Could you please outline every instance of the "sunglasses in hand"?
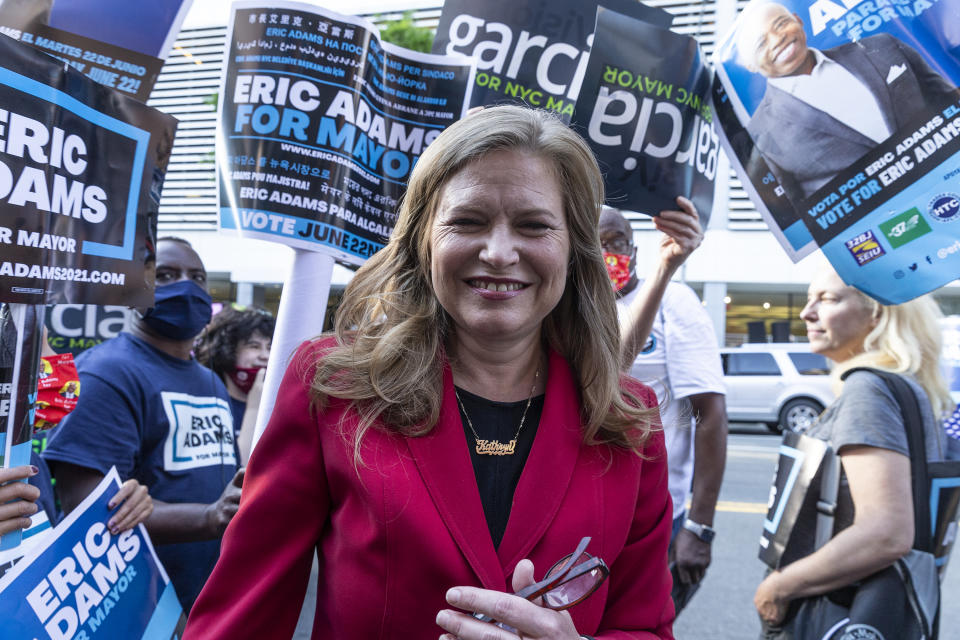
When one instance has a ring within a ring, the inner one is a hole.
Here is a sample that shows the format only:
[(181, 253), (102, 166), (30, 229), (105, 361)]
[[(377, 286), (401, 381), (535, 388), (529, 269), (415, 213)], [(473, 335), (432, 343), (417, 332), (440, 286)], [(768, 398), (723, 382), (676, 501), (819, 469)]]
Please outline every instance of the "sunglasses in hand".
[[(559, 560), (548, 570), (544, 578), (514, 593), (516, 596), (532, 601), (541, 597), (543, 607), (558, 611), (567, 609), (583, 601), (598, 589), (609, 574), (609, 569), (601, 558), (590, 555), (585, 550), (592, 538), (584, 536), (579, 543), (575, 551)], [(485, 614), (473, 613), (474, 618), (486, 622), (492, 622), (505, 629), (514, 630), (506, 625), (498, 623)]]

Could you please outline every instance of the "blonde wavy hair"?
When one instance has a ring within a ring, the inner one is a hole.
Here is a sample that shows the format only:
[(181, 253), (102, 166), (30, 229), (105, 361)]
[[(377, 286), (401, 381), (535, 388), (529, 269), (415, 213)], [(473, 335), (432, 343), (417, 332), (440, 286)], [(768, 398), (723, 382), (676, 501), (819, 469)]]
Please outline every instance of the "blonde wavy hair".
[(619, 329), (614, 297), (602, 258), (597, 227), (604, 194), (602, 177), (589, 146), (553, 113), (515, 106), (488, 107), (451, 125), (432, 142), (414, 167), (389, 243), (360, 268), (345, 290), (335, 323), (335, 346), (323, 353), (314, 364), (311, 393), (315, 405), (322, 409), (333, 397), (350, 402), (361, 418), (353, 437), (355, 461), (360, 462), (360, 442), (368, 429), (376, 426), (411, 438), (428, 434), (438, 421), (443, 392), (442, 375), (446, 342), (453, 330), (451, 319), (436, 299), (431, 276), (431, 229), (443, 186), (461, 169), (495, 151), (510, 150), (533, 154), (551, 163), (560, 186), (570, 241), (570, 259), (567, 282), (562, 298), (543, 323), (542, 339), (568, 361), (581, 391), (584, 442), (591, 444), (609, 443), (639, 452), (659, 418), (657, 408), (645, 409), (641, 401), (622, 388), (619, 367)]
[(863, 352), (839, 364), (832, 373), (835, 387), (840, 389), (840, 376), (846, 371), (856, 367), (872, 367), (897, 373), (913, 375), (926, 393), (933, 408), (934, 415), (938, 420), (954, 405), (939, 365), (942, 341), (939, 319), (943, 317), (939, 306), (932, 296), (926, 295), (899, 305), (883, 305), (854, 288), (865, 307), (871, 311), (878, 322), (865, 339)]

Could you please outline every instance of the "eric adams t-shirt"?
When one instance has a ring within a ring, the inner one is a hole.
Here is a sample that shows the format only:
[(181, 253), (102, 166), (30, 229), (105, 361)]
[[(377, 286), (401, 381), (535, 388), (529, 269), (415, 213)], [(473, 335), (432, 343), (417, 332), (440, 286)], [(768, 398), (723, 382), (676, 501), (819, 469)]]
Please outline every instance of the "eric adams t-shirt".
[[(124, 333), (81, 354), (76, 360), (82, 389), (77, 407), (58, 427), (42, 457), (50, 463), (67, 462), (106, 473), (114, 465), (123, 479), (134, 478), (149, 488), (152, 498), (171, 503), (211, 503), (217, 500), (237, 469), (235, 435), (227, 391), (219, 377), (193, 360), (187, 361), (169, 356), (130, 334)], [(219, 540), (157, 546), (157, 552), (185, 609), (190, 608), (214, 565), (219, 553)]]

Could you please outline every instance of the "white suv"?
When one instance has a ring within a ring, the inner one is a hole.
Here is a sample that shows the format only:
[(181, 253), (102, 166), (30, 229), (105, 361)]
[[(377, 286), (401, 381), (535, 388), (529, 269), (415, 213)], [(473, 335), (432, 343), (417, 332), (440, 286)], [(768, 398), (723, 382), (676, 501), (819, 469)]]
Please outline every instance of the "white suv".
[(728, 420), (735, 422), (765, 422), (771, 431), (780, 432), (784, 429), (804, 432), (834, 398), (830, 385), (827, 359), (821, 355), (812, 353), (807, 343), (761, 343), (721, 349), (721, 355), (727, 392), (726, 401)]

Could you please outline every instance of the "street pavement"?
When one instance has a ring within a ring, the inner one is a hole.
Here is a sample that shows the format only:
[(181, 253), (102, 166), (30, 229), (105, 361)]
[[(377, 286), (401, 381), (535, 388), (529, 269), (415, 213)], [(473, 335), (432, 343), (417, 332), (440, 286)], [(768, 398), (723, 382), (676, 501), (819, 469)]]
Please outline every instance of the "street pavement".
[[(770, 435), (763, 425), (731, 424), (726, 470), (715, 523), (718, 533), (713, 544), (713, 560), (700, 589), (674, 625), (676, 640), (753, 640), (758, 638), (760, 626), (752, 601), (754, 591), (764, 574), (765, 566), (757, 557), (758, 543), (779, 442), (779, 436)], [(942, 611), (940, 640), (960, 640), (960, 578), (960, 569), (951, 565), (942, 586)]]

